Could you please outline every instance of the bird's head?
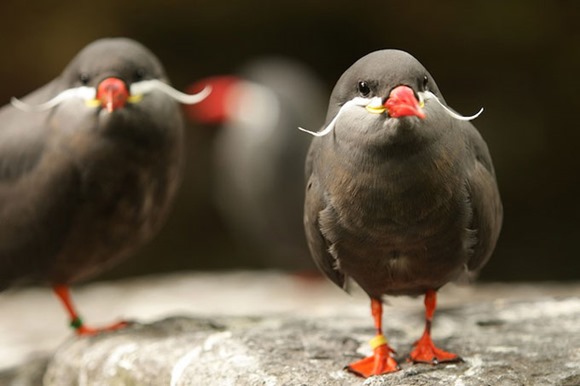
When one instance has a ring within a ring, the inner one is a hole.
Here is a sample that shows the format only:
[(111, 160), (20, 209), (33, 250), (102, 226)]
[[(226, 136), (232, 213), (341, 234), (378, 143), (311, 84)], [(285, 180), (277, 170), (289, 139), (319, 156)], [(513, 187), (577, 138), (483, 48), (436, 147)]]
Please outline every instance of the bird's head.
[(278, 126), (280, 113), (280, 99), (276, 91), (261, 83), (234, 75), (218, 75), (202, 79), (192, 84), (186, 91), (195, 93), (205, 88), (211, 88), (212, 92), (206, 99), (196, 105), (184, 106), (187, 117), (194, 123), (217, 125), (231, 124), (237, 127), (246, 127), (257, 132), (268, 132)]
[[(445, 103), (434, 80), (425, 68), (412, 56), (404, 51), (394, 50), (380, 50), (367, 55), (355, 62), (339, 79), (332, 93), (328, 110), (326, 127), (320, 133), (308, 132), (316, 136), (325, 136), (337, 126), (345, 123), (349, 126), (347, 135), (376, 134), (377, 130), (385, 128), (392, 132), (392, 128), (411, 127), (419, 127), (422, 120), (428, 119), (433, 110), (427, 105), (434, 103), (441, 107), (450, 115), (458, 119), (472, 119), (476, 117), (462, 117), (445, 106)], [(358, 129), (353, 132), (353, 127)]]
[(59, 80), (63, 90), (46, 102), (39, 104), (28, 104), (13, 97), (12, 104), (16, 107), (26, 111), (45, 111), (53, 108), (68, 100), (79, 99), (84, 100), (86, 106), (90, 108), (98, 108), (109, 113), (122, 109), (130, 105), (141, 103), (145, 96), (152, 93), (162, 94), (181, 103), (188, 104), (198, 103), (206, 97), (211, 91), (209, 87), (194, 95), (188, 95), (180, 92), (169, 85), (160, 62), (146, 47), (132, 40), (124, 38), (99, 39), (90, 44), (78, 53), (64, 71)]

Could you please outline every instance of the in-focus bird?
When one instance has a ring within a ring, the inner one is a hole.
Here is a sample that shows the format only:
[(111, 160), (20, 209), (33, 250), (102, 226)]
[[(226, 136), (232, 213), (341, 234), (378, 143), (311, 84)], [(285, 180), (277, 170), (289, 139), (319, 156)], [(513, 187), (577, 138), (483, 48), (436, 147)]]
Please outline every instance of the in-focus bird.
[(315, 134), (306, 161), (306, 193), (304, 213), (305, 230), (311, 253), (317, 265), (333, 282), (345, 289), (350, 277), (369, 295), (377, 334), (371, 341), (373, 355), (349, 365), (348, 370), (365, 377), (396, 371), (399, 367), (382, 332), (382, 296), (387, 295), (425, 295), (426, 325), (422, 337), (416, 342), (409, 358), (413, 362), (435, 363), (460, 360), (459, 356), (436, 347), (431, 338), (431, 324), (436, 305), (436, 291), (447, 283), (464, 275), (474, 275), (490, 258), (500, 232), (503, 212), (491, 158), (486, 143), (469, 120), (475, 117), (462, 117), (447, 106), (433, 78), (413, 56), (400, 50), (379, 50), (358, 59), (339, 79), (331, 95), (325, 128)]
[(304, 161), (311, 140), (295, 129), (300, 124), (320, 125), (324, 121), (325, 88), (313, 72), (300, 62), (281, 57), (263, 57), (255, 59), (243, 66), (235, 75), (215, 76), (199, 80), (187, 90), (193, 92), (199, 90), (205, 85), (211, 85), (212, 93), (200, 104), (185, 107), (192, 122), (217, 125), (219, 129), (213, 146), (213, 192), (217, 209), (240, 247), (249, 248), (259, 254), (266, 267), (280, 269), (300, 274), (316, 271), (306, 244), (302, 220), (304, 196)]
[(57, 78), (20, 100), (16, 99), (0, 109), (0, 289), (28, 280), (51, 284), (70, 315), (70, 323), (78, 334), (90, 334), (122, 327), (127, 323), (121, 322), (99, 329), (85, 326), (74, 307), (68, 289), (70, 284), (89, 278), (109, 268), (131, 254), (156, 234), (166, 217), (180, 181), (182, 158), (183, 119), (177, 101), (194, 104), (204, 98), (209, 90), (192, 97), (171, 88), (160, 61), (143, 45), (126, 38), (109, 38), (96, 41), (84, 47)]

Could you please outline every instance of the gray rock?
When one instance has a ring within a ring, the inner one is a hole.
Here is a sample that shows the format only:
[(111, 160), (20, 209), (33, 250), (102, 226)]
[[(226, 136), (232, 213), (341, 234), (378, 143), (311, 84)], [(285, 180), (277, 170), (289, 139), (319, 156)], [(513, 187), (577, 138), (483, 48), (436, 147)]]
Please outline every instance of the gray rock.
[(43, 355), (31, 356), (28, 361), (20, 366), (0, 372), (0, 385), (23, 386), (36, 386), (42, 384), (42, 380), (48, 364), (50, 360), (50, 355)]
[[(237, 385), (369, 385), (453, 385), (457, 386), (484, 385), (580, 385), (580, 296), (541, 296), (513, 298), (514, 293), (523, 294), (522, 285), (474, 286), (473, 296), (465, 296), (461, 289), (448, 291), (436, 314), (433, 333), (435, 341), (443, 347), (462, 355), (464, 363), (441, 365), (414, 365), (404, 362), (414, 341), (421, 335), (423, 324), (423, 313), (420, 300), (411, 298), (412, 307), (407, 305), (407, 300), (386, 309), (384, 318), (385, 332), (402, 366), (402, 371), (365, 380), (342, 370), (346, 364), (371, 352), (367, 342), (373, 336), (372, 320), (365, 308), (347, 306), (353, 299), (341, 294), (347, 301), (332, 314), (321, 313), (304, 300), (305, 307), (286, 312), (225, 316), (204, 314), (170, 317), (148, 323), (137, 323), (125, 330), (88, 338), (69, 337), (52, 354), (32, 360), (17, 368), (0, 373), (0, 384), (15, 385), (46, 385)], [(545, 292), (577, 294), (578, 285)], [(364, 299), (355, 297), (354, 301), (368, 304)]]

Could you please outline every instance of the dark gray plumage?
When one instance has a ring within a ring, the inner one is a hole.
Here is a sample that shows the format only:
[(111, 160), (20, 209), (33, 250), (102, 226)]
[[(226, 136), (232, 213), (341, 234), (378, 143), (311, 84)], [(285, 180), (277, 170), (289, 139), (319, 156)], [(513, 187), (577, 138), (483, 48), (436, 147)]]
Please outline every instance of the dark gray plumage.
[[(110, 112), (101, 107), (88, 107), (80, 98), (71, 98), (46, 111), (23, 112), (8, 104), (0, 110), (0, 286), (5, 287), (21, 280), (34, 280), (57, 285), (65, 285), (92, 277), (128, 256), (152, 237), (163, 223), (179, 183), (182, 158), (182, 119), (178, 104), (164, 94), (154, 91), (142, 96), (141, 100)], [(150, 51), (137, 42), (122, 38), (99, 40), (85, 47), (56, 79), (24, 98), (24, 102), (35, 105), (45, 102), (64, 90), (81, 86), (95, 87), (106, 78), (119, 78), (130, 87), (133, 82), (150, 79), (167, 80), (162, 65)]]
[[(499, 235), (502, 219), (502, 209), (491, 158), (485, 142), (472, 124), (450, 117), (439, 104), (430, 98), (424, 105), (425, 120), (412, 115), (393, 119), (387, 114), (371, 114), (361, 105), (342, 112), (331, 133), (313, 140), (307, 157), (306, 168), (307, 183), (304, 219), (307, 238), (313, 258), (322, 271), (337, 285), (345, 287), (348, 278), (353, 278), (372, 299), (379, 300), (384, 295), (420, 295), (438, 289), (446, 283), (463, 275), (476, 273), (489, 259)], [(394, 50), (383, 50), (371, 53), (358, 61), (344, 73), (333, 90), (327, 116), (327, 124), (336, 116), (341, 106), (355, 97), (381, 97), (384, 101), (395, 87), (405, 85), (412, 89), (416, 97), (428, 89), (445, 103), (432, 77), (417, 60), (405, 52)], [(361, 93), (360, 82), (365, 82), (367, 94)]]

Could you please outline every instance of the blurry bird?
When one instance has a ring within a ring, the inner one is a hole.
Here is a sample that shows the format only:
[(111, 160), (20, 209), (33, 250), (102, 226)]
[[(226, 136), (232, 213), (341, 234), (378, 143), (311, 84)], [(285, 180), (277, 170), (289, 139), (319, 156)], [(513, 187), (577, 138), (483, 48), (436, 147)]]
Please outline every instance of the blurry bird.
[(316, 133), (308, 154), (306, 165), (307, 180), (304, 221), (309, 247), (317, 265), (337, 285), (345, 288), (350, 277), (369, 295), (377, 334), (370, 343), (375, 354), (348, 366), (349, 370), (365, 377), (395, 371), (399, 368), (382, 332), (382, 295), (425, 295), (426, 328), (410, 355), (410, 361), (433, 363), (460, 360), (458, 355), (436, 348), (431, 339), (431, 324), (436, 304), (436, 291), (445, 284), (464, 275), (473, 275), (487, 262), (495, 246), (501, 228), (502, 208), (492, 163), (486, 144), (474, 126), (466, 121), (475, 117), (462, 117), (448, 108), (433, 78), (413, 56), (399, 50), (380, 50), (361, 58), (341, 76), (331, 95), (325, 128)]
[(315, 125), (322, 124), (325, 94), (323, 85), (311, 71), (297, 62), (281, 58), (262, 58), (248, 64), (236, 75), (210, 77), (195, 83), (188, 90), (193, 92), (208, 84), (212, 86), (212, 94), (201, 103), (186, 108), (189, 117), (195, 122), (219, 125), (219, 132), (215, 141), (213, 153), (214, 168), (213, 181), (216, 206), (239, 245), (253, 248), (263, 256), (266, 266), (301, 273), (315, 271), (305, 240), (302, 220), (304, 193), (304, 161), (310, 141), (295, 129), (298, 125), (305, 122)]
[(164, 221), (179, 184), (183, 156), (182, 141), (183, 121), (176, 99), (185, 103), (196, 103), (208, 94), (208, 89), (196, 96), (187, 96), (170, 87), (161, 64), (150, 51), (137, 42), (123, 38), (96, 40), (80, 52), (57, 78), (20, 100), (13, 98), (12, 104), (0, 108), (0, 289), (26, 280), (50, 283), (70, 314), (71, 324), (78, 334), (89, 334), (124, 327), (125, 321), (99, 329), (85, 326), (73, 305), (67, 288), (70, 284), (89, 278), (109, 268), (131, 254), (156, 234)]

